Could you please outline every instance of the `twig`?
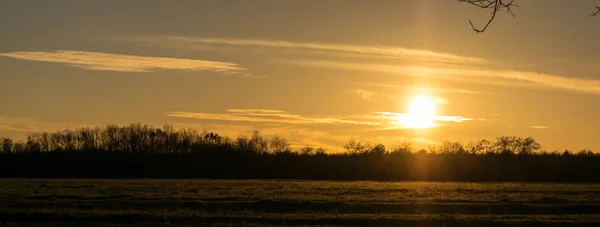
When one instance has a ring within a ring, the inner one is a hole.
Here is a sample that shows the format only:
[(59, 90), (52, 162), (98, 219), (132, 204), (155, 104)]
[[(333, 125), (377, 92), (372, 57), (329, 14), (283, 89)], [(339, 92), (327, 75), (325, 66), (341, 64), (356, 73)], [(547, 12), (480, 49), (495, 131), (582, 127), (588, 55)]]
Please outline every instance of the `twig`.
[(600, 12), (600, 6), (596, 6), (596, 11), (591, 14), (591, 16), (595, 16), (599, 14)]
[(472, 28), (476, 33), (480, 33), (484, 32), (495, 18), (496, 14), (503, 9), (506, 9), (507, 13), (510, 13), (514, 17), (516, 17), (511, 8), (511, 7), (516, 6), (514, 7), (519, 7), (518, 5), (514, 4), (514, 0), (509, 0), (511, 1), (506, 3), (502, 0), (457, 0), (460, 2), (465, 2), (470, 4), (476, 6), (481, 9), (492, 9), (491, 17), (483, 28), (481, 29), (476, 28), (470, 19), (469, 22)]

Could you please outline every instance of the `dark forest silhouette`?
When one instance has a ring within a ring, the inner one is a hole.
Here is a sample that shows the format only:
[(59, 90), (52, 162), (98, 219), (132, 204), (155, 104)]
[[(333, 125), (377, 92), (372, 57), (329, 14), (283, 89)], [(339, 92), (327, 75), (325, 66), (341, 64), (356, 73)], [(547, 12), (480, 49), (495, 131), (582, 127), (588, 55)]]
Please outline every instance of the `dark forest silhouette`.
[(496, 141), (483, 140), (465, 145), (457, 142), (449, 142), (416, 151), (408, 142), (387, 149), (383, 144), (365, 144), (351, 140), (344, 147), (345, 153), (331, 153), (319, 148), (306, 147), (295, 151), (285, 139), (277, 136), (266, 138), (255, 132), (249, 137), (240, 137), (233, 139), (208, 132), (201, 132), (191, 129), (176, 130), (170, 126), (157, 128), (137, 123), (126, 126), (109, 125), (104, 127), (86, 128), (48, 133), (31, 133), (26, 140), (16, 142), (8, 138), (0, 138), (0, 177), (105, 178), (203, 178), (353, 180), (420, 180), (443, 181), (533, 181), (556, 182), (600, 182), (600, 155), (588, 150), (577, 152), (545, 152), (533, 138), (498, 137)]

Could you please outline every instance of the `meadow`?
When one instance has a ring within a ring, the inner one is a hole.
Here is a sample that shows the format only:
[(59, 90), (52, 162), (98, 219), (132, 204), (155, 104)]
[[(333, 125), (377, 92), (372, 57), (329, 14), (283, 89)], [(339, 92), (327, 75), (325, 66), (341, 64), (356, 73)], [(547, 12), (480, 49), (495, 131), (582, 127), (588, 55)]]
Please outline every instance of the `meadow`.
[(480, 226), (596, 226), (600, 221), (600, 184), (518, 183), (398, 182), (355, 181), (351, 182), (284, 180), (175, 180), (153, 179), (142, 180), (84, 179), (0, 179), (0, 223), (4, 226), (321, 226)]

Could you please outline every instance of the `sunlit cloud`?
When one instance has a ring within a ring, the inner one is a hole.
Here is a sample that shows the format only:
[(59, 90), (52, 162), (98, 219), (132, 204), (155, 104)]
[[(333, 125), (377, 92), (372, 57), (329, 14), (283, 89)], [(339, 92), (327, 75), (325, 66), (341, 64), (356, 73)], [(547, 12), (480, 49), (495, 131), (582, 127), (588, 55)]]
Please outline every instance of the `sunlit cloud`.
[(297, 128), (285, 127), (279, 128), (264, 129), (265, 135), (279, 135), (287, 139), (292, 143), (292, 148), (311, 147), (317, 147), (326, 149), (331, 152), (341, 151), (343, 145), (348, 139), (348, 135), (343, 133), (334, 133), (326, 131), (310, 128), (301, 127)]
[(351, 83), (379, 87), (383, 88), (400, 89), (405, 90), (403, 89), (416, 90), (426, 93), (436, 92), (445, 93), (454, 93), (475, 94), (484, 94), (484, 92), (480, 91), (464, 89), (450, 88), (431, 87), (415, 86), (402, 84), (386, 83), (379, 83), (364, 81), (348, 81)]
[(188, 59), (178, 58), (156, 57), (116, 54), (95, 52), (77, 51), (57, 50), (59, 51), (48, 52), (24, 51), (18, 52), (0, 53), (1, 56), (25, 60), (46, 62), (67, 64), (71, 66), (88, 70), (110, 71), (129, 72), (149, 72), (159, 70), (203, 71), (228, 72), (239, 72), (247, 70), (238, 64), (225, 62)]
[(41, 132), (53, 132), (61, 130), (77, 128), (86, 126), (82, 124), (68, 123), (62, 123), (42, 121), (37, 119), (28, 117), (12, 116), (8, 116), (0, 115), (0, 137), (8, 137), (13, 138), (18, 140), (23, 139), (30, 133)]
[[(397, 129), (402, 128), (406, 129), (417, 128), (424, 128), (423, 125), (416, 125), (413, 127), (406, 122), (415, 122), (414, 115), (409, 113), (383, 112), (377, 112), (369, 114), (355, 115), (340, 117), (327, 117), (303, 116), (298, 114), (294, 114), (279, 110), (257, 109), (228, 109), (226, 113), (208, 113), (186, 112), (167, 112), (165, 115), (169, 117), (190, 119), (226, 121), (249, 123), (265, 123), (289, 125), (320, 124), (340, 124), (369, 126), (376, 130)], [(454, 123), (462, 123), (467, 121), (471, 121), (474, 119), (460, 116), (445, 116), (432, 116), (427, 119), (433, 123), (439, 122)], [(442, 125), (435, 124), (430, 127), (438, 127)]]
[(448, 100), (441, 98), (440, 99), (439, 97), (435, 99), (436, 103), (441, 104), (443, 104), (444, 105), (449, 103)]
[(266, 75), (257, 75), (250, 73), (244, 73), (240, 75), (242, 77), (256, 79), (260, 79), (270, 77)]
[(362, 98), (363, 99), (367, 101), (368, 101), (372, 100), (375, 95), (375, 93), (373, 92), (362, 89), (353, 89), (352, 92), (356, 94)]
[[(368, 137), (364, 139), (372, 143), (379, 143), (384, 145), (390, 149), (403, 145), (401, 144), (407, 142), (412, 145), (416, 145), (421, 147), (429, 145), (437, 145), (441, 144), (441, 142), (422, 137), (404, 136), (391, 136), (383, 135), (381, 136)], [(415, 148), (417, 147), (412, 147)]]
[[(342, 151), (342, 146), (348, 139), (349, 135), (345, 133), (334, 133), (329, 131), (313, 128), (301, 127), (305, 125), (281, 125), (275, 126), (267, 124), (252, 124), (252, 122), (233, 122), (232, 124), (210, 123), (193, 123), (175, 122), (170, 124), (176, 129), (194, 129), (198, 131), (207, 131), (217, 133), (222, 136), (233, 138), (251, 135), (254, 131), (258, 131), (261, 135), (267, 137), (278, 136), (283, 138), (289, 142), (292, 149), (297, 150), (304, 147), (323, 148), (331, 152), (337, 152)], [(264, 111), (268, 113), (273, 111)]]
[(535, 125), (534, 126), (530, 126), (530, 128), (537, 129), (546, 129), (550, 128), (549, 126)]
[(427, 50), (385, 46), (358, 45), (335, 43), (301, 42), (278, 40), (237, 39), (235, 38), (212, 38), (194, 37), (172, 36), (155, 36), (153, 37), (138, 37), (120, 38), (123, 40), (138, 42), (146, 42), (159, 43), (165, 45), (172, 45), (175, 43), (186, 45), (188, 47), (192, 44), (203, 46), (207, 45), (222, 45), (246, 47), (280, 48), (287, 49), (294, 49), (345, 53), (366, 55), (395, 58), (402, 58), (414, 60), (441, 62), (456, 62), (478, 64), (487, 62), (487, 60), (481, 58), (438, 52)]
[[(176, 45), (188, 47), (196, 45), (203, 46), (252, 47), (291, 50), (304, 50), (328, 53), (344, 53), (367, 57), (376, 56), (381, 57), (405, 59), (411, 61), (397, 64), (366, 63), (360, 61), (356, 62), (350, 62), (342, 60), (322, 60), (308, 59), (282, 60), (286, 62), (305, 66), (351, 70), (371, 71), (411, 76), (424, 77), (498, 86), (534, 88), (554, 88), (594, 94), (600, 94), (600, 80), (572, 78), (564, 75), (555, 75), (530, 71), (516, 70), (510, 69), (510, 65), (482, 58), (425, 50), (400, 47), (347, 44), (340, 43), (300, 42), (293, 41), (249, 39), (170, 36), (123, 37), (122, 40), (141, 42), (150, 42), (154, 44), (169, 45)], [(456, 89), (448, 89), (447, 92), (481, 93), (476, 91)]]
[[(473, 119), (465, 117), (459, 116), (432, 116), (432, 120), (437, 121), (455, 122), (460, 123), (460, 122), (469, 121), (473, 120)], [(381, 117), (381, 119), (393, 120), (397, 120), (399, 118), (405, 117), (409, 114), (404, 113), (386, 112), (377, 112)]]
[(499, 86), (541, 88), (551, 88), (568, 90), (593, 94), (600, 94), (600, 80), (571, 78), (556, 75), (526, 71), (522, 71), (503, 69), (489, 69), (475, 66), (469, 67), (460, 67), (424, 65), (394, 65), (370, 63), (363, 63), (317, 60), (306, 59), (300, 60), (287, 61), (290, 63), (314, 67), (331, 68), (345, 70), (354, 70), (378, 72), (407, 76), (424, 77), (438, 79), (443, 79)]
[(309, 117), (277, 110), (247, 109), (229, 109), (227, 113), (206, 113), (184, 112), (167, 112), (166, 116), (172, 117), (211, 120), (233, 121), (250, 122), (274, 123), (295, 124), (344, 124), (367, 125), (379, 125), (379, 122), (363, 121), (350, 118), (328, 117)]
[(374, 119), (378, 119), (382, 121), (386, 121), (388, 123), (382, 125), (388, 126), (380, 128), (381, 130), (385, 130), (401, 128), (427, 128), (440, 126), (435, 122), (440, 122), (461, 123), (467, 121), (471, 121), (474, 119), (460, 116), (436, 116), (438, 115), (427, 116), (425, 120), (422, 116), (416, 116), (413, 114), (407, 113), (385, 112), (377, 112), (377, 115), (371, 115), (370, 117)]

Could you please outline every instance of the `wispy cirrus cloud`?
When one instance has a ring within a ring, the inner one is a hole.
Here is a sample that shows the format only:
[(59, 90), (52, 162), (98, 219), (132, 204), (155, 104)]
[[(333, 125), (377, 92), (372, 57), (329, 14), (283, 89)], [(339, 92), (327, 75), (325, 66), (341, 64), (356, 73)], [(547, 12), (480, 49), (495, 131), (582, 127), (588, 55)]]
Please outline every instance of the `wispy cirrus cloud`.
[[(417, 116), (405, 113), (385, 112), (378, 112), (367, 114), (339, 117), (305, 116), (291, 113), (279, 110), (257, 109), (228, 109), (226, 113), (210, 113), (188, 112), (167, 112), (165, 115), (169, 117), (207, 120), (228, 121), (254, 123), (272, 123), (292, 125), (307, 124), (341, 124), (370, 126), (375, 128), (386, 129), (394, 128), (397, 129), (403, 128), (407, 129), (414, 128), (421, 128), (421, 125), (410, 126), (419, 123), (424, 120), (434, 122), (448, 122), (459, 123), (474, 120), (470, 118), (459, 116), (432, 116), (426, 119), (422, 119)], [(430, 127), (438, 127), (439, 125), (435, 124)]]
[(32, 61), (37, 61), (67, 64), (71, 66), (88, 70), (110, 71), (129, 72), (149, 72), (158, 70), (206, 71), (225, 72), (233, 72), (238, 73), (247, 70), (240, 65), (234, 63), (215, 61), (176, 58), (158, 57), (128, 55), (96, 52), (80, 51), (57, 50), (52, 52), (36, 51), (25, 51), (4, 53), (0, 53), (0, 56)]
[(71, 129), (75, 128), (84, 127), (84, 124), (68, 123), (63, 123), (42, 121), (34, 118), (17, 116), (10, 116), (0, 115), (0, 136), (13, 138), (18, 140), (20, 139), (24, 139), (28, 133), (45, 132), (52, 132), (60, 130)]
[[(502, 62), (476, 57), (426, 50), (387, 46), (361, 45), (338, 43), (302, 42), (279, 40), (269, 40), (225, 38), (188, 37), (180, 36), (148, 36), (144, 37), (130, 37), (121, 39), (138, 42), (142, 41), (165, 45), (187, 47), (195, 46), (230, 47), (254, 47), (289, 50), (301, 50), (312, 51), (316, 53), (336, 53), (349, 54), (360, 57), (377, 57), (407, 60), (392, 64), (370, 63), (364, 63), (364, 61), (349, 61), (345, 59), (332, 60), (312, 59), (287, 59), (281, 61), (304, 66), (389, 73), (408, 76), (428, 77), (432, 79), (445, 79), (463, 82), (500, 86), (530, 88), (547, 88), (567, 90), (592, 94), (600, 94), (600, 80), (575, 78), (570, 75), (556, 75), (531, 71), (517, 70), (511, 69), (511, 65)], [(458, 89), (450, 92), (479, 93), (466, 90)]]
[(344, 124), (367, 125), (379, 125), (379, 122), (364, 121), (350, 117), (345, 118), (337, 117), (311, 117), (294, 114), (279, 110), (247, 109), (227, 109), (228, 113), (206, 113), (184, 112), (167, 112), (165, 116), (173, 117), (212, 120), (232, 121), (251, 122), (273, 123), (294, 124)]
[(474, 119), (461, 116), (448, 116), (444, 115), (438, 116), (429, 116), (423, 120), (421, 116), (404, 113), (388, 112), (377, 112), (378, 115), (373, 117), (380, 119), (388, 121), (390, 125), (394, 125), (396, 127), (411, 128), (412, 122), (417, 121), (417, 122), (422, 121), (431, 121), (436, 127), (435, 122), (448, 122), (461, 123), (467, 121), (471, 121)]
[(537, 129), (548, 129), (551, 127), (547, 126), (539, 125), (533, 125), (535, 126), (530, 126), (530, 128)]
[(242, 77), (254, 79), (260, 79), (270, 77), (266, 75), (257, 75), (250, 73), (244, 73), (239, 75)]
[(431, 92), (452, 93), (475, 94), (484, 94), (485, 92), (474, 90), (454, 88), (427, 87), (419, 86), (407, 85), (388, 83), (379, 83), (364, 81), (349, 81), (352, 83), (371, 86), (384, 88), (399, 89), (405, 89), (416, 90), (426, 92)]
[(413, 60), (417, 60), (439, 62), (456, 62), (476, 64), (486, 63), (488, 60), (476, 57), (464, 56), (448, 53), (438, 52), (427, 50), (399, 47), (366, 45), (359, 45), (336, 43), (306, 42), (300, 42), (280, 40), (266, 40), (248, 39), (226, 38), (185, 37), (183, 36), (152, 36), (150, 37), (136, 37), (122, 38), (121, 40), (140, 42), (141, 41), (166, 44), (182, 44), (187, 46), (194, 45), (198, 45), (202, 46), (209, 45), (222, 45), (246, 47), (280, 48), (289, 49), (296, 49), (318, 51), (335, 52), (375, 56), (393, 58), (403, 58)]
[(351, 91), (355, 94), (362, 98), (362, 99), (367, 101), (371, 101), (375, 95), (375, 93), (374, 92), (363, 89), (352, 89)]
[[(284, 138), (289, 142), (292, 149), (299, 149), (305, 147), (314, 147), (323, 148), (331, 152), (342, 151), (342, 145), (349, 139), (347, 134), (338, 132), (334, 133), (330, 131), (317, 129), (312, 127), (308, 128), (303, 125), (279, 125), (275, 126), (266, 124), (259, 125), (255, 124), (240, 122), (232, 122), (231, 124), (215, 123), (195, 123), (174, 122), (168, 123), (176, 129), (195, 129), (199, 131), (205, 130), (217, 133), (222, 136), (226, 136), (232, 138), (251, 135), (254, 131), (258, 131), (260, 135), (268, 137), (277, 136)], [(266, 112), (271, 112), (267, 110)]]
[(378, 72), (408, 76), (425, 77), (483, 84), (500, 86), (538, 88), (550, 88), (567, 90), (585, 93), (600, 95), (600, 80), (592, 79), (585, 79), (573, 78), (543, 73), (505, 69), (491, 69), (475, 66), (467, 67), (432, 65), (423, 64), (415, 65), (395, 65), (371, 63), (362, 63), (306, 59), (302, 60), (290, 60), (289, 63), (314, 67), (330, 68), (346, 70), (354, 70)]

